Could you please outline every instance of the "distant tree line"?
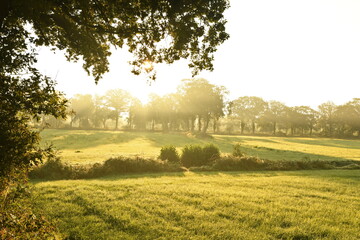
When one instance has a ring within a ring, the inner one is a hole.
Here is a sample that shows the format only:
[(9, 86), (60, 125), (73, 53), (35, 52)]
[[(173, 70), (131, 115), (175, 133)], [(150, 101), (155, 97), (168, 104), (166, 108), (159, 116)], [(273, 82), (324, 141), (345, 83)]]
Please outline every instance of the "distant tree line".
[(251, 134), (260, 133), (266, 133), (274, 135), (311, 136), (314, 134), (323, 136), (334, 137), (348, 137), (360, 135), (360, 98), (356, 98), (342, 105), (336, 105), (330, 101), (322, 104), (315, 110), (308, 106), (301, 106), (289, 107), (282, 103), (277, 101), (265, 101), (258, 97), (241, 97), (229, 103), (231, 111), (227, 118), (231, 119), (229, 125), (238, 123), (240, 133), (246, 132)]
[(59, 120), (52, 117), (43, 117), (39, 124), (48, 124), (55, 128), (78, 128), (119, 129), (120, 124), (122, 129), (135, 130), (186, 131), (203, 133), (252, 134), (259, 134), (301, 136), (351, 137), (360, 135), (360, 98), (356, 98), (342, 105), (336, 105), (331, 102), (322, 103), (316, 110), (308, 106), (300, 106), (290, 107), (278, 101), (266, 101), (259, 97), (251, 96), (243, 96), (231, 101), (227, 100), (228, 91), (224, 87), (211, 84), (206, 79), (184, 79), (180, 85), (176, 93), (168, 94), (163, 96), (151, 95), (148, 104), (142, 104), (140, 100), (132, 96), (124, 90), (120, 89), (109, 90), (104, 96), (80, 95), (75, 95), (70, 101), (67, 120)]

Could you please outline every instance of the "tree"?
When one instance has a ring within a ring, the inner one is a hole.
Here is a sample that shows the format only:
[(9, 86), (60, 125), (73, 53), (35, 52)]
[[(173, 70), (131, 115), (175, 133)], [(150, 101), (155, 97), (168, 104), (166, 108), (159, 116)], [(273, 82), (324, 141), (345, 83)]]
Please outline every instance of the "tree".
[(133, 129), (142, 130), (146, 129), (146, 124), (148, 119), (147, 108), (142, 104), (140, 100), (134, 97), (131, 102), (129, 110), (128, 124), (130, 129)]
[(88, 94), (84, 95), (78, 94), (71, 99), (71, 108), (74, 112), (75, 113), (75, 117), (74, 121), (80, 120), (79, 121), (79, 127), (83, 127), (88, 128), (90, 127), (90, 121), (89, 123), (90, 117), (91, 119), (94, 114), (95, 106), (92, 95)]
[(94, 113), (91, 119), (95, 127), (97, 127), (101, 124), (103, 128), (106, 129), (106, 121), (112, 117), (112, 111), (106, 105), (105, 100), (103, 96), (96, 96), (93, 98), (94, 104)]
[(360, 99), (352, 99), (354, 100), (348, 102), (345, 104), (336, 107), (336, 109), (334, 113), (334, 122), (337, 126), (337, 131), (340, 136), (344, 136), (345, 134), (349, 136), (353, 136), (355, 134), (359, 134), (360, 126)]
[(336, 105), (332, 102), (327, 102), (318, 106), (319, 112), (319, 123), (325, 135), (330, 136), (332, 136), (333, 132), (334, 122), (334, 114), (336, 110)]
[(127, 91), (120, 89), (112, 89), (114, 90), (109, 90), (105, 95), (104, 97), (106, 106), (113, 110), (113, 115), (115, 119), (115, 129), (118, 129), (118, 121), (121, 113), (127, 111), (129, 109), (132, 98), (132, 97)]
[(304, 129), (308, 129), (309, 131), (309, 135), (311, 136), (316, 123), (318, 118), (318, 112), (308, 106), (298, 106), (300, 107), (295, 107), (295, 111), (301, 116), (300, 118), (300, 122), (298, 122), (298, 125), (302, 130), (303, 133)]
[(163, 96), (162, 97), (154, 94), (150, 95), (150, 100), (147, 106), (149, 119), (151, 122), (152, 130), (154, 130), (155, 123), (159, 123), (162, 125), (162, 129), (163, 131), (167, 131), (171, 129), (174, 124), (174, 121), (176, 121), (177, 115), (177, 105), (176, 98), (174, 94), (170, 94)]
[[(182, 58), (190, 58), (190, 66), (195, 74), (204, 69), (213, 70), (213, 53), (217, 50), (217, 46), (224, 42), (229, 36), (225, 31), (225, 21), (223, 13), (229, 6), (228, 0), (167, 0), (155, 1), (145, 0), (119, 1), (92, 0), (86, 1), (64, 0), (57, 1), (53, 0), (39, 0), (35, 1), (19, 0), (3, 0), (0, 6), (0, 24), (2, 33), (17, 35), (5, 41), (10, 44), (9, 49), (14, 44), (23, 44), (27, 50), (32, 44), (50, 46), (54, 46), (58, 49), (64, 49), (69, 60), (78, 60), (80, 55), (84, 61), (84, 69), (95, 77), (96, 82), (100, 79), (102, 74), (108, 71), (108, 58), (110, 54), (110, 45), (122, 48), (126, 45), (135, 58), (131, 63), (135, 74), (150, 70), (142, 67), (145, 61), (157, 63), (171, 63)], [(11, 63), (10, 56), (16, 56), (12, 50), (7, 56), (6, 62)], [(26, 26), (31, 26), (36, 37), (32, 37)]]
[[(32, 118), (39, 120), (42, 114), (50, 114), (56, 117), (65, 117), (65, 106), (66, 100), (54, 90), (54, 82), (47, 78), (40, 75), (35, 72), (31, 79), (21, 79), (14, 77), (1, 76), (0, 87), (0, 131), (1, 135), (0, 142), (0, 195), (8, 185), (14, 180), (16, 175), (22, 170), (26, 171), (29, 167), (39, 163), (49, 153), (49, 149), (43, 149), (38, 145), (39, 137), (38, 133), (32, 130), (28, 124), (31, 117)], [(45, 83), (45, 87), (41, 87), (40, 83)]]
[(243, 131), (246, 123), (249, 121), (251, 122), (251, 127), (253, 135), (255, 132), (255, 124), (256, 122), (264, 111), (267, 105), (267, 104), (262, 98), (251, 96), (244, 96), (232, 101), (231, 108), (232, 115), (240, 119), (241, 123), (240, 122), (241, 128), (241, 134), (243, 134)]
[(357, 134), (358, 137), (360, 137), (360, 98), (354, 98), (353, 100), (345, 104), (351, 106), (351, 111), (350, 115), (348, 119), (348, 123), (351, 127), (353, 131)]
[[(198, 119), (198, 131), (204, 133), (206, 132), (211, 118), (217, 118), (224, 115), (225, 102), (224, 98), (227, 93), (226, 89), (224, 87), (211, 84), (205, 79), (185, 79), (182, 83), (178, 90), (178, 93), (181, 97), (179, 105), (179, 111), (190, 120), (191, 131), (194, 131), (195, 125), (195, 120)], [(204, 123), (204, 126), (201, 124)]]
[(0, 118), (0, 197), (9, 184), (15, 180), (17, 173), (25, 171), (31, 166), (40, 162), (48, 151), (39, 147), (38, 143), (39, 139), (39, 135), (31, 129), (28, 123), (31, 118), (38, 120), (44, 114), (48, 114), (58, 117), (65, 117), (66, 101), (63, 96), (55, 90), (55, 82), (47, 77), (42, 75), (32, 66), (36, 61), (35, 56), (32, 51), (28, 51), (25, 41), (30, 36), (22, 27), (16, 28), (17, 20), (12, 18), (0, 21)]
[(277, 130), (279, 126), (278, 126), (281, 121), (284, 121), (286, 112), (287, 106), (280, 102), (276, 101), (270, 101), (269, 100), (268, 105), (262, 117), (264, 122), (269, 123), (271, 124), (272, 128), (272, 134), (275, 135)]

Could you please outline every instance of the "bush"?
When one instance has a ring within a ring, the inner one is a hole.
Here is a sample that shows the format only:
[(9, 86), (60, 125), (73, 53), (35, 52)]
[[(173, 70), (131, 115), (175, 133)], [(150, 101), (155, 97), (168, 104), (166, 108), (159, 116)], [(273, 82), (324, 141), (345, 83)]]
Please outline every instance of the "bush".
[(212, 144), (207, 144), (209, 145), (205, 145), (202, 150), (203, 152), (203, 156), (207, 164), (213, 163), (213, 161), (220, 158), (220, 151), (218, 147)]
[(279, 171), (286, 170), (302, 170), (323, 169), (331, 169), (335, 167), (334, 163), (327, 161), (322, 161), (316, 160), (318, 161), (268, 161), (267, 167), (266, 170), (281, 170)]
[(248, 170), (246, 171), (261, 170), (265, 170), (267, 166), (267, 162), (256, 157), (251, 156), (247, 157), (242, 157), (226, 156), (219, 159), (217, 159), (214, 164), (213, 167), (214, 170), (227, 171), (243, 171)]
[(199, 166), (203, 165), (204, 160), (203, 159), (202, 149), (200, 146), (196, 145), (186, 145), (182, 150), (181, 160), (181, 164), (186, 167)]
[(155, 159), (148, 159), (140, 157), (127, 157), (119, 156), (121, 157), (111, 158), (102, 163), (96, 163), (91, 166), (72, 166), (62, 163), (60, 159), (53, 160), (49, 161), (42, 165), (33, 169), (29, 174), (30, 178), (47, 179), (81, 179), (94, 178), (117, 174), (141, 173), (160, 172), (180, 172), (185, 170), (179, 164), (166, 162)]
[(55, 159), (50, 159), (44, 163), (44, 164), (34, 168), (33, 170), (29, 172), (29, 176), (30, 178), (49, 179), (53, 180), (60, 179), (69, 179), (73, 178), (74, 172), (74, 167), (65, 164), (59, 159), (61, 158), (53, 158)]
[(161, 161), (152, 159), (147, 159), (139, 157), (132, 158), (126, 157), (121, 157), (112, 158), (105, 161), (103, 168), (106, 172), (110, 174), (133, 173), (159, 172), (163, 171), (165, 167), (165, 163)]
[(164, 160), (168, 160), (170, 162), (175, 163), (179, 163), (180, 161), (179, 155), (175, 147), (171, 145), (169, 146), (165, 146), (161, 148), (160, 152), (159, 159)]
[(241, 157), (245, 156), (245, 153), (241, 151), (241, 145), (239, 143), (235, 143), (237, 144), (233, 145), (233, 150), (232, 155), (235, 157)]
[(203, 147), (196, 145), (187, 145), (182, 149), (181, 162), (183, 166), (188, 167), (195, 167), (207, 165), (211, 165), (214, 161), (215, 159), (220, 158), (220, 149), (212, 144), (210, 144)]
[(0, 239), (32, 239), (36, 240), (49, 239), (60, 239), (60, 235), (54, 225), (47, 221), (43, 216), (35, 215), (32, 209), (31, 195), (25, 172), (19, 172), (11, 177), (12, 181), (8, 182), (6, 191), (0, 191)]

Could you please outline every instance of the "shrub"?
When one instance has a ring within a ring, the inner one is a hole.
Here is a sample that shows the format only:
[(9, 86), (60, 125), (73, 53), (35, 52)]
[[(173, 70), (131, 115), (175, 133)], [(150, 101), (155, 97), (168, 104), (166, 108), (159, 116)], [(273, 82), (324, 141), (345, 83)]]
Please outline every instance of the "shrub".
[(241, 151), (241, 145), (239, 143), (235, 143), (237, 144), (233, 145), (233, 150), (232, 155), (235, 157), (243, 157), (245, 155), (244, 152)]
[(60, 239), (60, 236), (53, 224), (47, 221), (43, 216), (35, 215), (32, 209), (31, 194), (25, 173), (26, 172), (18, 172), (16, 176), (12, 175), (12, 181), (9, 183), (6, 191), (0, 191), (0, 239), (32, 239), (36, 240), (49, 239)]
[(215, 159), (219, 158), (220, 156), (220, 149), (212, 144), (210, 144), (203, 147), (196, 145), (187, 145), (182, 149), (181, 162), (183, 166), (188, 167), (195, 167), (207, 165), (211, 165)]
[(54, 180), (59, 179), (68, 179), (73, 178), (74, 172), (74, 167), (65, 164), (59, 159), (61, 158), (53, 158), (55, 159), (50, 159), (44, 163), (44, 164), (34, 168), (33, 170), (29, 172), (29, 177), (31, 178), (50, 179)]
[(218, 147), (212, 144), (207, 144), (209, 145), (205, 145), (202, 150), (203, 152), (203, 156), (205, 160), (205, 163), (208, 164), (212, 163), (215, 160), (220, 158), (220, 151)]
[(204, 160), (203, 159), (202, 149), (200, 146), (196, 145), (186, 145), (182, 150), (181, 160), (181, 164), (186, 167), (199, 166), (203, 165)]
[(152, 159), (147, 159), (139, 157), (132, 158), (126, 157), (120, 156), (122, 157), (111, 158), (105, 161), (103, 167), (105, 171), (106, 172), (111, 174), (128, 173), (158, 172), (162, 170), (164, 165), (164, 162)]
[(214, 170), (227, 171), (242, 171), (249, 170), (247, 171), (258, 170), (264, 170), (267, 166), (267, 162), (256, 157), (251, 156), (247, 157), (242, 157), (226, 156), (219, 159), (217, 159), (214, 164), (213, 167)]
[(148, 158), (138, 157), (140, 156), (133, 157), (129, 157), (119, 156), (121, 157), (111, 158), (105, 161), (103, 165), (99, 165), (90, 169), (89, 173), (89, 177), (93, 177), (104, 176), (114, 174), (142, 173), (169, 172), (179, 172), (183, 171), (179, 164), (169, 163), (160, 160)]
[(166, 162), (155, 159), (148, 159), (140, 157), (127, 157), (119, 156), (121, 157), (111, 158), (102, 163), (96, 163), (91, 166), (72, 166), (62, 163), (60, 159), (49, 161), (42, 165), (33, 169), (29, 174), (30, 178), (47, 179), (81, 179), (94, 178), (117, 174), (141, 173), (160, 172), (180, 172), (185, 170), (179, 164)]
[(175, 163), (179, 163), (180, 161), (179, 155), (175, 147), (171, 145), (169, 146), (165, 146), (161, 148), (160, 152), (159, 159), (164, 160), (168, 160), (170, 162)]

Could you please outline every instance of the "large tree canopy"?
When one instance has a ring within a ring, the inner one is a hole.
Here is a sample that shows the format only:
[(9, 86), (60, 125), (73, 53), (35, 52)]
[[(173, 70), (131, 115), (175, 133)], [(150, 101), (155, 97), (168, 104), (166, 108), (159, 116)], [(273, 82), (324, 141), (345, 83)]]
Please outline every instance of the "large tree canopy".
[(95, 0), (38, 0), (34, 1), (24, 0), (2, 0), (0, 4), (0, 14), (1, 44), (2, 48), (1, 60), (6, 62), (8, 70), (15, 64), (17, 57), (23, 55), (23, 51), (29, 50), (31, 45), (44, 45), (66, 50), (66, 55), (69, 60), (77, 60), (80, 56), (84, 61), (84, 69), (98, 81), (103, 73), (108, 71), (108, 58), (110, 54), (110, 45), (121, 48), (126, 44), (135, 58), (131, 63), (133, 67), (133, 73), (138, 74), (145, 71), (152, 71), (152, 68), (142, 68), (143, 63), (147, 61), (158, 63), (171, 63), (182, 58), (190, 59), (189, 65), (195, 74), (204, 69), (213, 70), (213, 54), (216, 50), (218, 45), (224, 42), (229, 36), (225, 31), (225, 20), (223, 14), (224, 10), (230, 6), (227, 0)]

